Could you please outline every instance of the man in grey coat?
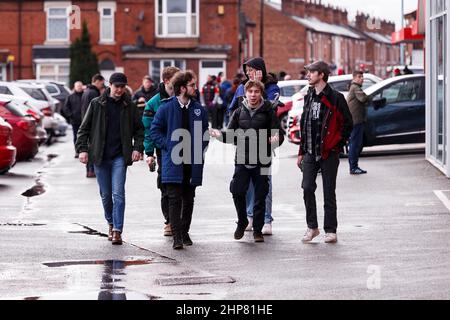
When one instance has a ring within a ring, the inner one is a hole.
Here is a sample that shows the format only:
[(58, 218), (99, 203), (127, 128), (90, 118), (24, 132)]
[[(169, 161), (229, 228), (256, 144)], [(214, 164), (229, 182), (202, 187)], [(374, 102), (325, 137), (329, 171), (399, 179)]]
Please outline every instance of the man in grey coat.
[(361, 71), (355, 71), (353, 74), (353, 79), (347, 98), (348, 105), (353, 119), (353, 129), (349, 141), (349, 154), (350, 174), (357, 175), (366, 174), (367, 171), (360, 169), (358, 163), (360, 154), (363, 147), (364, 126), (367, 119), (367, 113), (366, 106), (370, 99), (364, 92), (362, 89), (362, 85), (364, 81), (364, 73)]

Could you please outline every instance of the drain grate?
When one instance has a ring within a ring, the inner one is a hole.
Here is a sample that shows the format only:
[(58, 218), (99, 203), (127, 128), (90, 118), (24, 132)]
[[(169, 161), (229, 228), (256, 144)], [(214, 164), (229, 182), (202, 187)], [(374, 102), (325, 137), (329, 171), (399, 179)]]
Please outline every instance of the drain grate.
[(189, 285), (212, 284), (227, 283), (235, 283), (236, 281), (232, 278), (228, 276), (201, 276), (199, 277), (180, 277), (161, 279), (156, 280), (157, 284), (164, 286)]

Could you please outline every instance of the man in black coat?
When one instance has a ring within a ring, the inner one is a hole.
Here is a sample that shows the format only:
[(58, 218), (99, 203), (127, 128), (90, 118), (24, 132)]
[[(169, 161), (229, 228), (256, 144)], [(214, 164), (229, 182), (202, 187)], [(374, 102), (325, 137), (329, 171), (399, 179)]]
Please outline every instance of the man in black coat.
[(284, 135), (277, 117), (270, 101), (263, 99), (264, 84), (257, 80), (249, 80), (245, 85), (245, 97), (238, 98), (238, 107), (232, 116), (226, 131), (222, 132), (212, 129), (210, 133), (212, 137), (221, 138), (223, 142), (237, 145), (235, 161), (235, 172), (230, 185), (230, 192), (232, 193), (238, 217), (237, 227), (233, 237), (237, 240), (241, 240), (249, 223), (247, 215), (246, 194), (251, 180), (255, 189), (255, 199), (253, 209), (254, 216), (253, 221), (253, 234), (255, 242), (265, 242), (262, 232), (266, 207), (266, 198), (269, 191), (269, 179), (273, 150), (281, 145), (284, 140)]
[(135, 92), (132, 98), (132, 100), (137, 106), (142, 118), (144, 110), (146, 102), (147, 102), (154, 96), (158, 93), (158, 89), (154, 84), (153, 80), (150, 76), (146, 75), (143, 79), (141, 88)]
[[(92, 78), (91, 84), (87, 86), (87, 87), (82, 96), (81, 101), (81, 118), (83, 119), (89, 107), (91, 101), (95, 98), (99, 97), (101, 94), (101, 92), (104, 88), (105, 84), (105, 80), (103, 76), (99, 74), (95, 74)], [(86, 175), (87, 178), (94, 178), (96, 177), (93, 164), (89, 161), (86, 165), (87, 172)]]
[[(74, 88), (73, 93), (69, 95), (66, 99), (64, 107), (64, 113), (66, 117), (68, 122), (72, 125), (73, 133), (73, 140), (75, 145), (77, 137), (78, 130), (80, 126), (82, 121), (81, 112), (82, 102), (83, 88), (83, 84), (80, 80), (74, 83)], [(75, 158), (78, 158), (78, 153), (75, 153)]]

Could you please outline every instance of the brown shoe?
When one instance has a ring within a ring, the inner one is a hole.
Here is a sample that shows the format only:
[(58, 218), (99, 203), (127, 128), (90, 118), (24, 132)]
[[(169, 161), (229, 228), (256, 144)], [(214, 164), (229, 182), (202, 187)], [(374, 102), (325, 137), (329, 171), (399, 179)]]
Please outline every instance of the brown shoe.
[(96, 178), (95, 172), (87, 172), (86, 177), (89, 178)]
[(113, 225), (109, 225), (108, 237), (108, 241), (112, 241), (113, 235)]
[(115, 245), (122, 245), (122, 243), (121, 232), (117, 231), (113, 231), (112, 234), (112, 244)]

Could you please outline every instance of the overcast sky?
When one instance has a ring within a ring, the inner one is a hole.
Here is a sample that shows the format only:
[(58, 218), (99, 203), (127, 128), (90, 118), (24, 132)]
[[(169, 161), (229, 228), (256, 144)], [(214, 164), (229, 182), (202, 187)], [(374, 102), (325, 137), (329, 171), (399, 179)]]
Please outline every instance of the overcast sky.
[[(374, 1), (370, 0), (322, 0), (322, 3), (336, 5), (342, 8), (346, 8), (349, 13), (349, 21), (353, 20), (354, 16), (355, 16), (357, 11), (362, 11), (368, 14), (388, 20), (394, 21), (396, 24), (396, 28), (399, 29), (401, 24), (401, 0), (378, 0)], [(405, 9), (405, 13), (411, 12), (413, 10), (417, 8), (418, 0), (404, 0)], [(280, 3), (282, 0), (273, 0), (271, 1)]]

